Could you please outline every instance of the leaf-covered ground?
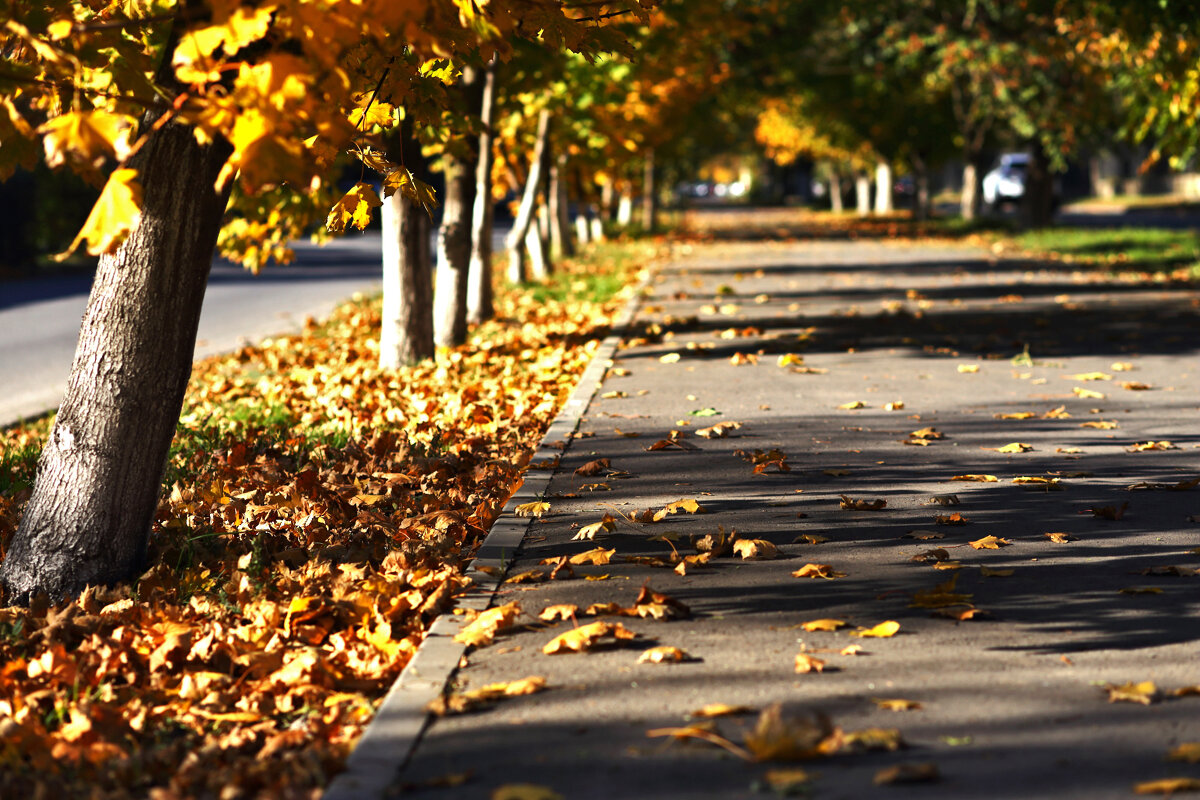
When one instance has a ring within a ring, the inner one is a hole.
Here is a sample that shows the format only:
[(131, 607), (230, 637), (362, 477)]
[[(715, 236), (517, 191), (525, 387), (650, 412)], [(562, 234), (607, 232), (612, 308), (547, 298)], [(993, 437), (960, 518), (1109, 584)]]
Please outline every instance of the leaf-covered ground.
[[(378, 300), (350, 303), (321, 325), (196, 365), (168, 467), (152, 536), (149, 570), (132, 584), (89, 590), (66, 604), (0, 608), (0, 797), (306, 797), (318, 794), (374, 713), (375, 704), (415, 651), (429, 622), (464, 588), (463, 564), (519, 481), (526, 461), (626, 297), (618, 291), (654, 250), (641, 244), (598, 247), (545, 285), (502, 292), (497, 320), (480, 327), (466, 347), (440, 354), (436, 362), (391, 372), (377, 369)], [(36, 456), (49, 424), (0, 431), (0, 551), (7, 548), (30, 492)]]

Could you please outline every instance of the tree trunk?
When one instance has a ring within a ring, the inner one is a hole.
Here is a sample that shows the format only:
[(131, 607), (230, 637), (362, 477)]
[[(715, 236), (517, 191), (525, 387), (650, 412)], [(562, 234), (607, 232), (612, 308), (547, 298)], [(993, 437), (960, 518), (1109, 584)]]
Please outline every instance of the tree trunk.
[(590, 235), (590, 241), (595, 242), (602, 242), (606, 241), (606, 236), (604, 231), (603, 222), (598, 212), (589, 219)]
[(494, 158), (492, 128), (494, 121), (496, 60), (494, 56), (488, 63), (483, 78), (481, 105), (481, 131), (478, 144), (478, 159), (475, 175), (475, 193), (471, 233), (472, 244), (467, 291), (467, 318), (470, 323), (477, 324), (494, 317), (492, 277), (492, 246), (493, 224), (492, 171)]
[[(448, 148), (442, 158), (445, 187), (442, 222), (439, 230), (437, 269), (434, 302), (434, 340), (438, 347), (454, 347), (464, 344), (467, 337), (467, 293), (472, 244), (472, 218), (475, 202), (476, 176), (473, 169), (478, 163), (477, 141), (467, 137), (459, 145), (462, 149)], [(481, 99), (479, 70), (467, 65), (460, 86), (469, 115), (477, 112)]]
[(528, 273), (525, 261), (525, 246), (529, 230), (536, 227), (534, 219), (538, 194), (544, 171), (551, 120), (551, 115), (549, 109), (543, 109), (539, 116), (535, 144), (521, 202), (513, 226), (506, 243), (509, 254), (509, 280), (514, 283), (520, 283), (528, 280)]
[(530, 277), (534, 280), (541, 280), (547, 278), (552, 272), (552, 264), (548, 254), (545, 240), (541, 236), (538, 226), (530, 225), (526, 235), (526, 248), (528, 252), (530, 265)]
[(925, 221), (931, 217), (931, 201), (929, 175), (927, 162), (921, 154), (914, 152), (910, 157), (910, 164), (913, 170), (914, 184), (913, 203), (912, 208), (914, 220)]
[(977, 153), (968, 152), (964, 155), (963, 184), (960, 203), (960, 213), (963, 220), (968, 221), (976, 219), (979, 215), (981, 208), (981, 180), (977, 163), (979, 157)]
[(616, 218), (616, 224), (623, 228), (627, 227), (631, 224), (633, 215), (633, 200), (631, 188), (626, 181), (622, 186), (619, 199)]
[(870, 179), (868, 175), (864, 173), (860, 173), (855, 176), (856, 208), (856, 212), (858, 216), (869, 216), (871, 208), (871, 199), (870, 194), (871, 188)]
[(894, 210), (893, 199), (893, 180), (891, 164), (886, 161), (881, 160), (876, 164), (876, 177), (875, 214), (889, 214)]
[(835, 213), (844, 213), (844, 207), (840, 174), (834, 173), (829, 180), (829, 194), (831, 205), (831, 210)]
[(1022, 201), (1025, 223), (1029, 228), (1036, 229), (1046, 227), (1052, 224), (1055, 210), (1055, 201), (1053, 187), (1053, 177), (1047, 155), (1040, 141), (1035, 141), (1032, 148), (1032, 155), (1027, 174), (1025, 195)]
[(559, 153), (551, 167), (548, 194), (550, 221), (551, 254), (557, 258), (573, 255), (575, 250), (572, 238), (567, 187), (567, 158), (565, 153)]
[(129, 165), (139, 170), (144, 193), (141, 222), (115, 254), (101, 257), (84, 317), (66, 394), (40, 459), (36, 486), (0, 571), (10, 602), (26, 602), (43, 591), (53, 600), (77, 593), (88, 585), (110, 584), (135, 577), (144, 566), (148, 538), (168, 454), (191, 369), (197, 326), (227, 193), (213, 189), (219, 172), (231, 150), (224, 142), (201, 147), (190, 127), (172, 123), (153, 133)]
[(411, 199), (398, 192), (384, 199), (381, 210), (383, 278), (383, 303), (380, 348), (380, 365), (385, 368), (396, 368), (430, 358), (434, 355), (431, 266), (429, 256), (429, 223), (427, 213)]
[(591, 230), (587, 216), (582, 208), (574, 219), (575, 234), (579, 244), (584, 246), (590, 243)]
[(646, 150), (643, 168), (642, 219), (642, 225), (646, 233), (651, 233), (656, 229), (657, 215), (657, 194), (655, 164), (655, 149), (649, 146)]
[(615, 185), (611, 178), (601, 185), (600, 219), (605, 222), (611, 222), (615, 219), (616, 197)]

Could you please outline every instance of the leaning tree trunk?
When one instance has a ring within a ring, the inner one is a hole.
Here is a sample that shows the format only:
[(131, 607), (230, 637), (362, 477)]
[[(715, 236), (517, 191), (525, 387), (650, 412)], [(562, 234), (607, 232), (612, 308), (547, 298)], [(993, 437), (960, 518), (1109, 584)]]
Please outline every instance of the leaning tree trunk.
[(138, 170), (144, 193), (141, 221), (116, 253), (101, 257), (82, 326), (66, 394), (39, 462), (37, 483), (0, 571), (10, 602), (26, 602), (44, 591), (53, 601), (92, 585), (110, 584), (135, 577), (143, 566), (164, 468), (190, 374), (200, 312), (227, 194), (212, 187), (231, 150), (226, 143), (199, 146), (191, 128), (173, 123), (153, 133), (129, 164)]
[(509, 255), (509, 280), (515, 284), (528, 280), (528, 272), (525, 260), (525, 245), (529, 231), (532, 227), (536, 228), (534, 218), (539, 190), (544, 173), (551, 118), (550, 109), (543, 109), (539, 116), (535, 144), (521, 202), (511, 231), (506, 242)]
[(655, 150), (652, 146), (646, 149), (643, 170), (642, 225), (646, 233), (652, 233), (655, 229), (657, 221), (657, 191), (655, 165)]
[(435, 351), (433, 332), (431, 265), (429, 255), (430, 226), (426, 212), (414, 201), (400, 192), (384, 199), (381, 214), (382, 230), (383, 300), (380, 347), (380, 367), (394, 368), (415, 363), (433, 356)]
[(914, 152), (910, 157), (910, 164), (913, 170), (914, 178), (914, 189), (912, 210), (914, 219), (918, 221), (925, 221), (930, 219), (932, 208), (928, 166), (924, 157), (919, 153)]
[[(473, 169), (478, 163), (477, 140), (467, 137), (461, 142), (462, 152), (449, 148), (442, 158), (445, 191), (442, 222), (439, 231), (436, 282), (434, 298), (434, 338), (436, 346), (455, 347), (466, 343), (468, 324), (467, 292), (472, 248), (472, 219), (475, 201), (476, 176)], [(468, 66), (464, 70), (460, 87), (470, 113), (475, 113), (480, 101), (480, 77), (478, 69)]]
[(478, 158), (475, 174), (475, 195), (471, 229), (471, 251), (467, 291), (467, 318), (470, 323), (477, 324), (494, 317), (492, 270), (493, 203), (492, 194), (492, 173), (494, 157), (492, 127), (494, 122), (496, 58), (492, 57), (484, 71), (481, 104), (481, 130), (478, 143)]
[(875, 178), (876, 182), (875, 207), (875, 214), (888, 214), (894, 210), (893, 201), (893, 182), (892, 169), (890, 163), (884, 160), (877, 161)]

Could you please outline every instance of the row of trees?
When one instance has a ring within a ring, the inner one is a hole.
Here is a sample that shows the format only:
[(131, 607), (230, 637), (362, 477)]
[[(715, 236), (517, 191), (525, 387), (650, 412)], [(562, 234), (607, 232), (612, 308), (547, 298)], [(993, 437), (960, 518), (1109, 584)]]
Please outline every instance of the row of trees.
[[(1050, 0), (1023, 2), (924, 0), (810, 2), (776, 18), (771, 37), (789, 42), (788, 52), (761, 54), (757, 74), (772, 76), (764, 82), (755, 135), (770, 157), (782, 164), (803, 157), (814, 160), (833, 187), (854, 175), (863, 212), (872, 169), (885, 178), (894, 164), (914, 175), (920, 215), (927, 211), (929, 167), (954, 157), (963, 163), (962, 217), (970, 220), (980, 213), (980, 184), (986, 154), (999, 148), (1027, 149), (1032, 154), (1026, 215), (1031, 225), (1047, 224), (1052, 214), (1052, 175), (1085, 148), (1109, 145), (1120, 132), (1137, 140), (1151, 135), (1162, 148), (1185, 160), (1195, 152), (1197, 25), (1195, 15), (1173, 4), (1132, 8), (1124, 4)], [(880, 185), (878, 210), (886, 210), (891, 187)]]

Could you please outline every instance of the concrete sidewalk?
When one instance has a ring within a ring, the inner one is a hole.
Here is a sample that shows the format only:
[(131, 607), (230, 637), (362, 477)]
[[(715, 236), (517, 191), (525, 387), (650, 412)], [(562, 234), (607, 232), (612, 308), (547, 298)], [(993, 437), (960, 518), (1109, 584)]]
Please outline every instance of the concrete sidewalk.
[[(1200, 697), (1169, 694), (1200, 683), (1200, 577), (1181, 577), (1200, 566), (1200, 489), (1128, 488), (1179, 483), (1199, 476), (1200, 302), (1194, 289), (1102, 281), (1064, 267), (993, 261), (984, 250), (908, 243), (816, 240), (699, 245), (661, 272), (634, 325), (644, 336), (628, 340), (566, 449), (545, 498), (550, 509), (533, 524), (508, 576), (551, 572), (543, 562), (600, 547), (616, 549), (610, 564), (573, 566), (574, 578), (504, 584), (495, 604), (517, 601), (526, 614), (488, 646), (472, 651), (453, 682), (458, 692), (531, 676), (544, 676), (549, 689), (434, 721), (393, 788), (407, 798), (489, 798), (502, 786), (533, 783), (569, 798), (741, 798), (769, 793), (773, 770), (804, 768), (817, 798), (1126, 798), (1137, 783), (1179, 775), (1200, 779), (1200, 764), (1163, 761), (1171, 747), (1200, 740)], [(811, 720), (820, 712), (844, 735), (825, 740), (833, 753), (799, 763), (753, 762), (707, 741), (649, 737), (647, 731), (695, 724), (688, 714), (715, 702), (754, 709), (715, 720), (714, 734), (742, 748), (761, 711), (779, 703), (785, 719)], [(538, 613), (554, 604), (575, 604), (577, 623), (618, 622), (639, 635), (589, 652), (545, 655), (542, 647), (576, 623), (538, 621)], [(693, 539), (736, 529), (738, 537), (773, 543), (778, 559), (720, 557), (677, 574), (671, 557), (696, 555)], [(585, 615), (592, 603), (631, 607), (645, 584), (691, 608), (688, 619)], [(874, 786), (877, 772), (902, 763), (936, 764), (935, 782)], [(1154, 681), (1160, 696), (1151, 704), (1111, 702), (1103, 684)], [(684, 664), (637, 663), (640, 653), (653, 645), (677, 646), (694, 658)], [(699, 501), (708, 514), (676, 513), (652, 524), (632, 521), (681, 499)], [(898, 621), (890, 638), (856, 638), (850, 631)], [(607, 514), (616, 520), (589, 543), (572, 537)], [(839, 631), (807, 631), (801, 624), (826, 617), (849, 623)], [(906, 747), (888, 751), (891, 734), (849, 735), (871, 728), (897, 729)], [(793, 577), (808, 564), (827, 565), (834, 579)], [(823, 672), (796, 673), (800, 653), (824, 662)], [(701, 438), (697, 429), (734, 422), (727, 438)], [(914, 710), (890, 711), (875, 701), (900, 699), (919, 704)], [(990, 535), (1012, 543), (993, 550), (969, 545)], [(574, 471), (603, 457), (610, 467), (587, 476)], [(995, 476), (988, 482), (951, 480), (962, 475)]]

